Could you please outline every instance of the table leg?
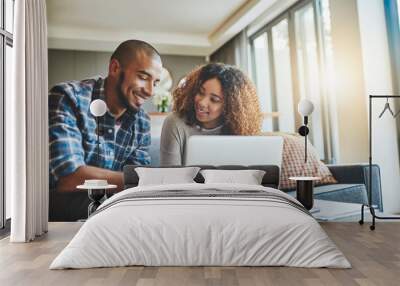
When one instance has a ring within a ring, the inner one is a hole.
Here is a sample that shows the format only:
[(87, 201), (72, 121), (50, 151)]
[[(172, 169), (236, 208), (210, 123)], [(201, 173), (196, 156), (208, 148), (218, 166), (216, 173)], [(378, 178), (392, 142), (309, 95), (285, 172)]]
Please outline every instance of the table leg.
[(300, 203), (302, 203), (304, 207), (308, 210), (312, 209), (314, 201), (313, 198), (313, 181), (311, 180), (297, 180), (297, 189), (296, 193), (297, 199)]
[(107, 199), (113, 196), (114, 194), (111, 189), (107, 189), (105, 193), (106, 199)]
[(92, 213), (94, 213), (100, 205), (101, 203), (101, 199), (104, 197), (105, 193), (105, 189), (88, 189), (88, 196), (91, 202), (88, 207), (88, 217), (90, 217)]

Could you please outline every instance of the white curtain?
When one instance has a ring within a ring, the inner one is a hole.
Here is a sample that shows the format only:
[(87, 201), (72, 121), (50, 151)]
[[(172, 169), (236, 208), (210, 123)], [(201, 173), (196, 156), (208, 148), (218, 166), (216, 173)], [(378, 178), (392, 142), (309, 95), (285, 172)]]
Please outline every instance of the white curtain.
[(6, 143), (6, 165), (8, 169), (6, 180), (6, 186), (11, 188), (11, 200), (12, 204), (11, 217), (11, 233), (10, 242), (28, 242), (48, 231), (48, 225), (48, 125), (48, 81), (46, 5), (45, 0), (20, 0), (15, 2), (14, 35), (14, 81), (13, 86), (14, 92), (13, 96), (8, 98), (6, 117), (7, 138)]
[(233, 65), (241, 69), (244, 73), (249, 73), (248, 54), (248, 39), (246, 29), (243, 29), (240, 33), (226, 43), (216, 51), (209, 57), (212, 62), (221, 62), (227, 64)]

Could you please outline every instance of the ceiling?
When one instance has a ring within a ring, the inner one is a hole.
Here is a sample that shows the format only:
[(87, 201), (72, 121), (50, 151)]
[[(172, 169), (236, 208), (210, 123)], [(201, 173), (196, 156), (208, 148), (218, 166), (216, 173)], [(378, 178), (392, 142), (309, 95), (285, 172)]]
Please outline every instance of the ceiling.
[(147, 0), (143, 1), (133, 0), (47, 0), (49, 48), (60, 49), (111, 51), (123, 40), (135, 38), (147, 41), (152, 44), (163, 54), (192, 55), (208, 56), (276, 3), (279, 0)]

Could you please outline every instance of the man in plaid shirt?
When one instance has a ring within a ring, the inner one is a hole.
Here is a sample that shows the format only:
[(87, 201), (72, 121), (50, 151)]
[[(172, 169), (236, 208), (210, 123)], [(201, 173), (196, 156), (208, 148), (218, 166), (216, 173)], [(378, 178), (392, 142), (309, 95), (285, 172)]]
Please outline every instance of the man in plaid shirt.
[[(121, 191), (123, 183), (122, 167), (126, 164), (136, 164), (145, 165), (150, 163), (150, 157), (148, 151), (151, 142), (150, 129), (150, 118), (140, 106), (153, 95), (153, 89), (159, 81), (162, 68), (162, 63), (159, 53), (150, 45), (144, 42), (136, 40), (129, 40), (120, 44), (111, 57), (108, 70), (108, 75), (105, 79), (100, 77), (79, 81), (73, 81), (59, 84), (50, 89), (49, 101), (50, 185), (60, 191), (72, 191), (86, 179), (106, 179), (111, 184), (116, 184)], [(99, 118), (99, 126), (96, 126), (96, 119), (89, 111), (90, 103), (97, 98), (105, 101), (108, 109), (105, 115)], [(97, 160), (97, 138), (96, 127), (100, 135), (100, 156)]]

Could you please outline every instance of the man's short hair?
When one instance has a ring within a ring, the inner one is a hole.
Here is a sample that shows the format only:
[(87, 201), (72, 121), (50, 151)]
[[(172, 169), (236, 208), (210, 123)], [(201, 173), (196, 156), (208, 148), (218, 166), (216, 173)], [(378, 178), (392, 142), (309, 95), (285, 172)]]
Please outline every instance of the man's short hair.
[(159, 53), (153, 46), (146, 42), (139, 40), (128, 40), (121, 43), (113, 53), (110, 60), (115, 59), (123, 66), (124, 66), (131, 61), (135, 59), (136, 55), (140, 52), (144, 52), (147, 56), (152, 57), (156, 56), (161, 58)]

